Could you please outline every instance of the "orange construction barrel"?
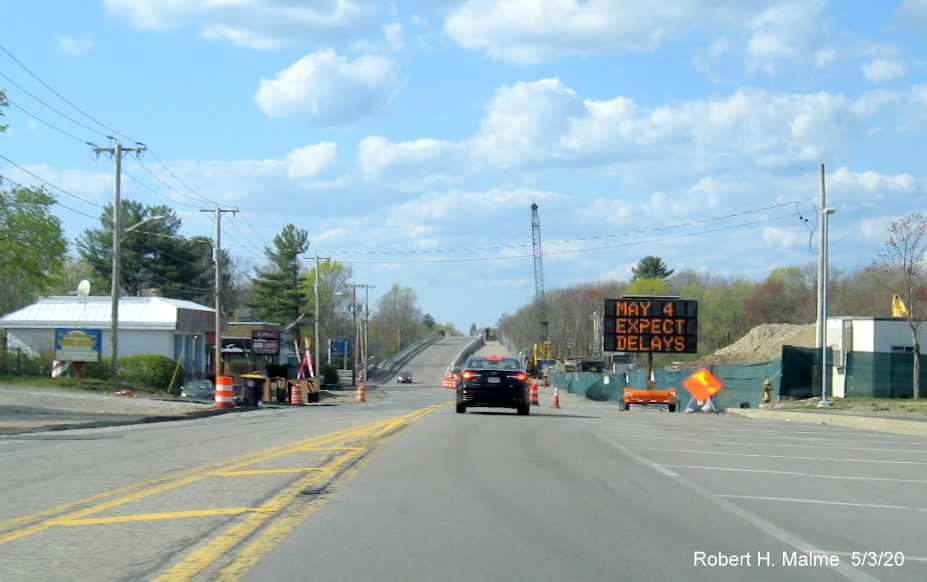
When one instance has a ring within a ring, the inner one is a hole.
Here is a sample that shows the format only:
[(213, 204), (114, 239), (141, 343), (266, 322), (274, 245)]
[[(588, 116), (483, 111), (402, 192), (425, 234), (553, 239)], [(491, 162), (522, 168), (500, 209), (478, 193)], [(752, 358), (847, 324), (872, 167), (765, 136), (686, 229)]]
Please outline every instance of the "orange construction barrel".
[(297, 380), (296, 382), (292, 383), (290, 387), (291, 391), (290, 400), (290, 405), (302, 405), (302, 388)]
[(232, 407), (234, 404), (234, 399), (233, 378), (230, 376), (218, 376), (216, 379), (215, 394), (215, 407)]

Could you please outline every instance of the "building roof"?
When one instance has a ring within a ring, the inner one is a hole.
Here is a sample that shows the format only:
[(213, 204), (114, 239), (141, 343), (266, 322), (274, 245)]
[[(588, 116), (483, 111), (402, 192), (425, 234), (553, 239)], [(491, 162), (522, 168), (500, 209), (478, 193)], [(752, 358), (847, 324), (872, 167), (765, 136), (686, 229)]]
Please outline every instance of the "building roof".
[[(111, 326), (112, 303), (110, 296), (53, 296), (44, 298), (33, 304), (8, 314), (0, 318), (0, 328), (12, 329), (37, 328), (107, 328)], [(176, 330), (189, 327), (195, 321), (200, 330), (211, 331), (214, 327), (209, 316), (214, 316), (214, 309), (189, 301), (159, 297), (121, 297), (119, 303), (118, 317), (120, 329), (151, 329)]]

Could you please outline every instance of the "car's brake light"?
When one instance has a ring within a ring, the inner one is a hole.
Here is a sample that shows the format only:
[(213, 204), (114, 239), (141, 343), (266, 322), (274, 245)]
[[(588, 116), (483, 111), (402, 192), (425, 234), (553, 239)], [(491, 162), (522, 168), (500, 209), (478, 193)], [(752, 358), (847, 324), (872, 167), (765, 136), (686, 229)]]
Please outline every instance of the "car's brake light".
[(484, 359), (491, 361), (502, 361), (503, 359), (503, 357), (497, 356), (488, 356)]
[(471, 370), (466, 370), (461, 374), (461, 378), (466, 379), (472, 379), (479, 376), (478, 375), (478, 374)]
[(518, 372), (513, 376), (516, 380), (520, 381), (524, 381), (528, 378), (526, 373), (522, 372)]

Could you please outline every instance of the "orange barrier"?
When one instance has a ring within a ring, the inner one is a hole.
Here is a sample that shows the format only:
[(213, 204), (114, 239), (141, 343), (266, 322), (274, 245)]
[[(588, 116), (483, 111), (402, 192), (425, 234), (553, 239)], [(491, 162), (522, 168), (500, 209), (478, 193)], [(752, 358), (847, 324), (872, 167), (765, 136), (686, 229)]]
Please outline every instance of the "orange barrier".
[(557, 409), (561, 408), (560, 406), (559, 391), (559, 387), (554, 385), (553, 402), (552, 408), (556, 408)]
[(356, 391), (356, 402), (366, 402), (366, 387), (362, 385), (358, 385)]
[(290, 384), (290, 405), (302, 405), (302, 388), (298, 381)]
[(531, 383), (529, 389), (529, 405), (539, 405), (538, 394), (538, 389), (536, 383)]
[(448, 376), (442, 379), (442, 385), (444, 388), (455, 389), (457, 386), (457, 378), (454, 376)]
[(230, 376), (219, 376), (216, 378), (215, 393), (215, 407), (232, 407), (234, 404), (234, 399), (233, 378)]

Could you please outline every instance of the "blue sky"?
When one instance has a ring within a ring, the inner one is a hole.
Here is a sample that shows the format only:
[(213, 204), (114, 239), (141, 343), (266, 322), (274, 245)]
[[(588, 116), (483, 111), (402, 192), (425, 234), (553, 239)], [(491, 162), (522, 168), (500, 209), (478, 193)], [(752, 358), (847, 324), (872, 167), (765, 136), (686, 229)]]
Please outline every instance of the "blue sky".
[(0, 84), (10, 101), (0, 142), (0, 176), (23, 185), (45, 184), (61, 203), (54, 208), (70, 239), (99, 224), (100, 209), (112, 200), (112, 161), (92, 154), (92, 145), (109, 148), (112, 135), (128, 148), (141, 141), (150, 151), (124, 160), (123, 197), (147, 204), (168, 204), (183, 217), (183, 235), (214, 235), (215, 223), (201, 208), (238, 208), (223, 218), (222, 244), (247, 270), (264, 262), (263, 249), (288, 222), (310, 231), (311, 252), (352, 265), (356, 283), (373, 285), (371, 302), (396, 283), (415, 289), (422, 310), (461, 329), (490, 325), (534, 299), (530, 204), (539, 204), (546, 289), (631, 277), (630, 268), (646, 255), (660, 256), (669, 267), (760, 280), (776, 267), (815, 265), (820, 194), (820, 165), (825, 164), (830, 224), (830, 265), (846, 272), (865, 267), (883, 250), (890, 222), (925, 209), (927, 126), (927, 0), (739, 0), (642, 2), (626, 0), (306, 0), (17, 1), (0, 0)]

